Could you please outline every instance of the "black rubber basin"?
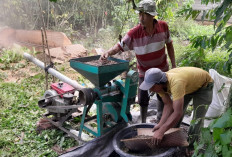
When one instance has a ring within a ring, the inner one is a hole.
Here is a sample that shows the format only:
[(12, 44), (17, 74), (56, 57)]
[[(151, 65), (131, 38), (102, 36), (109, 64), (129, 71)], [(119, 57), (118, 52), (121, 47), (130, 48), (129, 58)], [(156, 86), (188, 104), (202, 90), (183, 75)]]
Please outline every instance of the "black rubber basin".
[(177, 152), (179, 151), (179, 147), (161, 148), (157, 151), (147, 149), (142, 152), (133, 152), (127, 149), (123, 142), (121, 142), (122, 139), (126, 139), (131, 138), (137, 136), (137, 128), (153, 128), (154, 126), (154, 124), (141, 123), (143, 124), (139, 124), (131, 125), (121, 130), (116, 134), (115, 135), (113, 139), (113, 146), (115, 151), (122, 157), (144, 157), (163, 157), (172, 156)]

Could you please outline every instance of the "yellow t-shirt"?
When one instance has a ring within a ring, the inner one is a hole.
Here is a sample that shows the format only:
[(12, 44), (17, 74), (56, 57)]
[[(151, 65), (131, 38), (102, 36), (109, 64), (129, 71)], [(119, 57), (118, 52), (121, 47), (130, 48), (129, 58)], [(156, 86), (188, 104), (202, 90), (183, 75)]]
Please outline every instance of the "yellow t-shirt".
[[(202, 87), (207, 86), (209, 82), (213, 82), (213, 80), (210, 76), (208, 72), (203, 70), (199, 68), (193, 67), (179, 67), (181, 68), (176, 68), (172, 69), (167, 72), (166, 73), (168, 81), (167, 88), (167, 93), (169, 93), (172, 95), (173, 101), (181, 98), (185, 96), (184, 95), (192, 93), (196, 91)], [(160, 94), (162, 98), (162, 93), (160, 93)]]

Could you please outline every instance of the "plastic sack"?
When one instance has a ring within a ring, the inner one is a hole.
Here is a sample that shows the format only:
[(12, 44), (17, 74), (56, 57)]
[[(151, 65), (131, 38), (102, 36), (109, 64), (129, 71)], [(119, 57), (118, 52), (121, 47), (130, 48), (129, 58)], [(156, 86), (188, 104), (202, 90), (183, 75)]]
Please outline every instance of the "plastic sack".
[(209, 72), (210, 75), (214, 81), (213, 94), (212, 102), (211, 103), (209, 107), (205, 117), (208, 118), (215, 118), (220, 116), (225, 112), (226, 106), (226, 101), (229, 93), (230, 87), (232, 83), (232, 79), (221, 75), (215, 70), (214, 69), (210, 69)]

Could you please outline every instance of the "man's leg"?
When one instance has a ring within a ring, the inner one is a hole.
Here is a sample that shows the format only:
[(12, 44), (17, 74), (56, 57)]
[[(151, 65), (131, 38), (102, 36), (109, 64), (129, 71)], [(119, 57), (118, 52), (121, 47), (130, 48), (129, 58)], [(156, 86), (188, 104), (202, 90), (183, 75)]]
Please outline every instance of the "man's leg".
[(204, 124), (204, 118), (210, 104), (212, 100), (212, 96), (213, 92), (212, 90), (213, 86), (213, 83), (208, 83), (210, 84), (206, 87), (203, 87), (197, 91), (193, 93), (193, 109), (194, 111), (193, 116), (194, 124), (190, 126), (188, 134), (189, 134), (189, 140), (188, 138), (189, 143), (189, 147), (192, 148), (195, 141), (197, 141), (199, 137), (200, 131)]
[[(142, 123), (146, 123), (147, 112), (149, 103), (149, 100), (148, 91), (145, 91), (138, 88), (138, 102), (140, 106), (140, 111), (141, 121)], [(144, 78), (139, 78), (139, 85), (143, 82)]]

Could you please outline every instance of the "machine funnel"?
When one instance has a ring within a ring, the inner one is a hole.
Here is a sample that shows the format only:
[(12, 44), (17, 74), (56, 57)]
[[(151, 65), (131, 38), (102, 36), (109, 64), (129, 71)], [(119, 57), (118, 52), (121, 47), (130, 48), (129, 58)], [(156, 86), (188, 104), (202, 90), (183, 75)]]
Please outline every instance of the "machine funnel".
[(115, 77), (119, 75), (123, 72), (129, 70), (129, 62), (125, 60), (117, 59), (112, 57), (108, 57), (107, 61), (110, 63), (102, 65), (100, 60), (99, 62), (100, 55), (96, 55), (98, 56), (80, 57), (82, 58), (71, 59), (70, 62), (70, 66), (86, 78), (97, 87), (102, 87), (111, 80), (115, 78)]

